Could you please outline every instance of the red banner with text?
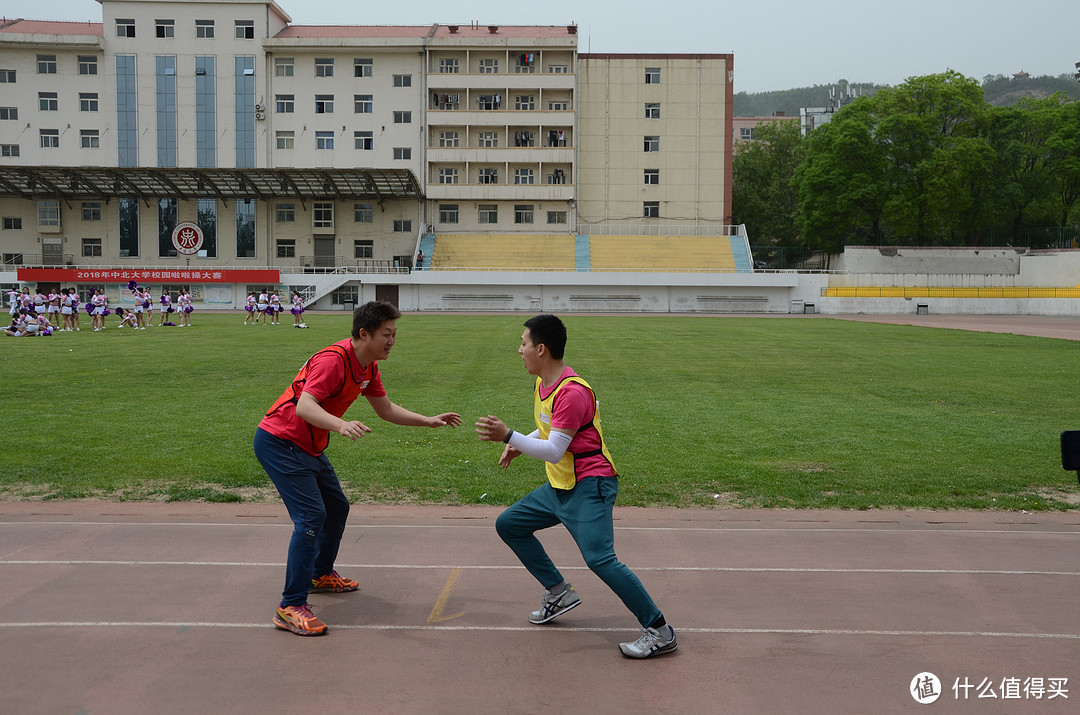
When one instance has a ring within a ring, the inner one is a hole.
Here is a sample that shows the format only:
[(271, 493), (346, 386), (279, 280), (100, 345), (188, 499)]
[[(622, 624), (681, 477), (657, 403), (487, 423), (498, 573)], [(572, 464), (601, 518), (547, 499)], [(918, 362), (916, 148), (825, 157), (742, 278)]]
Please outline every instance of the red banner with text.
[(16, 272), (19, 282), (114, 283), (126, 283), (132, 280), (142, 283), (153, 282), (236, 283), (263, 284), (275, 284), (279, 282), (280, 272), (275, 269), (254, 269), (250, 270), (238, 269), (138, 269), (46, 268), (21, 268)]

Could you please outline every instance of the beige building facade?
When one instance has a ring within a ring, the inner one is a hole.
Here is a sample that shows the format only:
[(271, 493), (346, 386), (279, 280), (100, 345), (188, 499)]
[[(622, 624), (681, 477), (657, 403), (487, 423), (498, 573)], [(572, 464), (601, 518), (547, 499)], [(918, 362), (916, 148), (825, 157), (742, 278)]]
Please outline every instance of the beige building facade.
[[(100, 0), (101, 23), (14, 20), (0, 24), (0, 247), (7, 279), (17, 266), (276, 268), (287, 274), (318, 268), (408, 272), (426, 236), (443, 233), (550, 234), (641, 232), (729, 223), (731, 185), (732, 55), (579, 55), (577, 26), (422, 25), (394, 27), (297, 25), (276, 2), (137, 0)], [(206, 237), (197, 255), (178, 253), (170, 233), (181, 221), (198, 225)]]

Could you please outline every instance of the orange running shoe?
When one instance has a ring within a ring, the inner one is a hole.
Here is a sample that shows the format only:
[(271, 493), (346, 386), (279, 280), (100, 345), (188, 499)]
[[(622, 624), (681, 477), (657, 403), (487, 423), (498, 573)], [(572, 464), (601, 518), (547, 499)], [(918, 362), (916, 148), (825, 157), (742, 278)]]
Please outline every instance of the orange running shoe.
[(273, 619), (273, 623), (276, 627), (290, 631), (298, 635), (307, 636), (316, 636), (325, 634), (328, 629), (327, 625), (314, 616), (307, 603), (302, 605), (285, 607), (279, 606)]
[(341, 576), (335, 570), (328, 574), (312, 580), (312, 586), (308, 593), (317, 593), (332, 592), (337, 593), (354, 591), (358, 589), (359, 585), (358, 581), (347, 579)]

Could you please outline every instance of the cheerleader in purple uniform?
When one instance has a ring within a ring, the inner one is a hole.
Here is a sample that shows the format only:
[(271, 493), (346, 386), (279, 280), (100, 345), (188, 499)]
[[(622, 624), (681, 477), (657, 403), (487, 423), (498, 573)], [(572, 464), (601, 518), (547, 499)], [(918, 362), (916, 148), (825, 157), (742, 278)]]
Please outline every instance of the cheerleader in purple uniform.
[(303, 303), (303, 299), (297, 291), (292, 291), (292, 304), (293, 306), (290, 312), (294, 315), (294, 327), (299, 328), (306, 328), (306, 325), (301, 317), (305, 309)]

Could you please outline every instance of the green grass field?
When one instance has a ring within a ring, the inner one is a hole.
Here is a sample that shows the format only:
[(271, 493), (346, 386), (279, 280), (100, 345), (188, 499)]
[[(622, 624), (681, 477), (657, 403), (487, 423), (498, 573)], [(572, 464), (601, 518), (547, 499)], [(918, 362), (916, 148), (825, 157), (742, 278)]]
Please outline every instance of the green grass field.
[[(570, 316), (567, 361), (596, 388), (607, 439), (620, 475), (621, 505), (813, 508), (1065, 509), (1078, 503), (1077, 476), (1061, 469), (1058, 438), (1062, 429), (1080, 429), (1075, 343), (1061, 340), (818, 319)], [(7, 412), (0, 454), (0, 500), (87, 498), (226, 501), (276, 499), (276, 493), (252, 454), (252, 435), (262, 415), (312, 352), (349, 334), (349, 315), (309, 315), (310, 330), (295, 330), (287, 313), (280, 327), (243, 326), (241, 314), (196, 313), (193, 328), (117, 329), (111, 315), (108, 330), (0, 341)], [(496, 413), (515, 429), (531, 432), (531, 380), (516, 352), (525, 316), (405, 316), (398, 322), (398, 343), (380, 369), (392, 401), (424, 414), (459, 411), (466, 422), (459, 430), (398, 427), (379, 421), (362, 399), (348, 413), (375, 430), (356, 444), (335, 435), (327, 452), (353, 501), (508, 504), (544, 480), (541, 462), (522, 457), (507, 471), (495, 465), (501, 446), (478, 441), (472, 426), (478, 416)]]

